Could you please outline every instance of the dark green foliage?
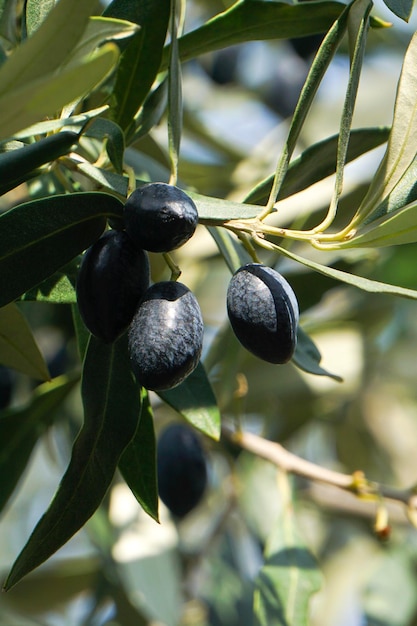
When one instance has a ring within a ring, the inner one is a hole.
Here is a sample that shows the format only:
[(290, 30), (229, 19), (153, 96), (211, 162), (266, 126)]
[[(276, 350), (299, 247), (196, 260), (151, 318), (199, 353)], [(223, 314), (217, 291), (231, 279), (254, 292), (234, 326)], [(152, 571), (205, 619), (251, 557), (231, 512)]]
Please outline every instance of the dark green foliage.
[(178, 423), (172, 423), (164, 429), (158, 440), (157, 449), (158, 487), (160, 498), (175, 517), (182, 518), (197, 506), (204, 494), (207, 484), (207, 471), (205, 455), (200, 439), (191, 427)]
[(124, 231), (109, 230), (103, 236), (88, 249), (82, 260), (77, 281), (77, 299), (80, 313), (88, 329), (97, 337), (108, 343), (114, 341), (126, 330), (132, 319), (138, 304), (149, 285), (149, 263), (147, 253), (136, 247)]
[(137, 245), (146, 250), (154, 252), (168, 252), (181, 246), (194, 234), (198, 221), (198, 214), (197, 209), (193, 201), (187, 194), (177, 187), (163, 183), (150, 183), (135, 190), (129, 197), (125, 206), (125, 217), (126, 231)]
[(129, 349), (133, 371), (139, 383), (146, 388), (152, 390), (163, 390), (172, 388), (180, 383), (197, 367), (201, 354), (204, 328), (200, 309), (197, 300), (189, 289), (181, 283), (170, 281), (166, 281), (155, 284), (148, 289), (136, 312), (129, 329)]
[(78, 134), (71, 131), (63, 131), (50, 136), (20, 148), (2, 153), (0, 155), (0, 195), (5, 193), (18, 185), (28, 179), (35, 170), (41, 166), (58, 158), (68, 153), (73, 145), (78, 142)]
[(271, 363), (278, 364), (285, 363), (290, 360), (295, 350), (298, 320), (298, 304), (294, 293), (285, 279), (277, 272), (271, 268), (258, 264), (247, 264), (239, 269), (232, 278), (228, 287), (227, 300), (227, 309), (230, 322), (235, 333), (241, 344), (256, 356)]
[(9, 406), (12, 395), (14, 383), (14, 372), (9, 368), (0, 364), (0, 410), (3, 410)]

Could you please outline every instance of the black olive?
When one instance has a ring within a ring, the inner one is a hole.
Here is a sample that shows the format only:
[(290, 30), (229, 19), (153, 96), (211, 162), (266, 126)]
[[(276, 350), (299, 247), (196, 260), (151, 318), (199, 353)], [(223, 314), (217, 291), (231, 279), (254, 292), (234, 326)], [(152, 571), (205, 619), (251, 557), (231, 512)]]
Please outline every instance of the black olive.
[(153, 252), (168, 252), (181, 246), (194, 234), (198, 221), (198, 212), (193, 200), (182, 190), (174, 186), (163, 183), (149, 183), (135, 190), (128, 198), (125, 205), (124, 216), (126, 231), (138, 247)]
[(164, 390), (174, 387), (183, 381), (197, 367), (201, 354), (204, 328), (200, 308), (195, 297), (187, 287), (180, 282), (165, 281), (155, 284), (147, 290), (134, 316), (128, 332), (128, 342), (133, 372), (141, 386), (151, 390)]
[(296, 297), (288, 282), (275, 270), (261, 264), (252, 263), (241, 267), (233, 276), (229, 284), (227, 295), (227, 310), (230, 322), (236, 337), (245, 348), (256, 356), (270, 363), (279, 364), (285, 363), (290, 360), (295, 350), (299, 312)]
[(200, 439), (193, 429), (183, 424), (177, 423), (172, 423), (163, 430), (158, 440), (157, 451), (158, 487), (159, 495), (162, 501), (175, 517), (181, 518), (188, 514), (200, 501), (204, 494), (207, 483), (207, 469), (204, 451)]
[(82, 260), (78, 275), (76, 288), (78, 305), (81, 316), (86, 326), (90, 332), (107, 343), (111, 343), (127, 330), (139, 302), (149, 285), (150, 278), (148, 257), (146, 252), (137, 248), (124, 231), (109, 230), (87, 250)]

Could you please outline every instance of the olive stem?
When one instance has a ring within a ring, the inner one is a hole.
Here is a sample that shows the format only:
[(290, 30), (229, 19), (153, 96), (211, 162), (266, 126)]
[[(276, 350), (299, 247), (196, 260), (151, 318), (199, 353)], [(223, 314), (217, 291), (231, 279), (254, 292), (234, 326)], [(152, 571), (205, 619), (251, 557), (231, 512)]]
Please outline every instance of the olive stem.
[(178, 265), (175, 263), (173, 259), (169, 253), (163, 253), (163, 256), (171, 272), (171, 280), (173, 281), (177, 281), (180, 276), (182, 272)]
[(271, 441), (252, 433), (239, 430), (234, 430), (227, 426), (222, 426), (222, 436), (242, 448), (272, 463), (284, 471), (301, 476), (312, 481), (322, 482), (352, 493), (361, 499), (375, 502), (380, 506), (382, 500), (387, 499), (404, 504), (407, 508), (407, 513), (412, 524), (417, 526), (417, 497), (413, 488), (401, 489), (381, 484), (375, 481), (371, 481), (366, 478), (362, 471), (357, 471), (352, 474), (346, 474), (332, 470), (306, 460), (287, 450), (281, 444)]

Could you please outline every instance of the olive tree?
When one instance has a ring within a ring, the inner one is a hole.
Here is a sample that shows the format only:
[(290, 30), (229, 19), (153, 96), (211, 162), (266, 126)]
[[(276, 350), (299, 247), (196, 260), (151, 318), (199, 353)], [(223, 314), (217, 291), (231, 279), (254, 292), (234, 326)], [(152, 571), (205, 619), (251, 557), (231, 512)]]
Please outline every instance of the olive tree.
[[(5, 545), (2, 621), (46, 623), (64, 600), (70, 624), (245, 624), (294, 626), (337, 623), (410, 626), (417, 621), (415, 456), (417, 398), (414, 389), (415, 309), (416, 177), (417, 38), (400, 26), (411, 18), (411, 1), (390, 0), (376, 10), (370, 0), (292, 3), (262, 0), (223, 2), (113, 0), (104, 6), (95, 0), (0, 0), (0, 328), (0, 360), (5, 378), (0, 419), (2, 524), (8, 536), (21, 515), (27, 525)], [(357, 125), (368, 57), (380, 48), (401, 61), (394, 82), (378, 81), (375, 96), (391, 121)], [(279, 133), (249, 149), (216, 131), (215, 116), (242, 113), (256, 122), (255, 109), (244, 109), (248, 101), (271, 114)], [(344, 59), (345, 79), (337, 78), (339, 102), (333, 106), (331, 134), (318, 112), (330, 71)], [(53, 495), (33, 524), (34, 476), (53, 466)], [(272, 68), (289, 63), (303, 78), (284, 93), (274, 92)], [(249, 63), (254, 42), (262, 42), (272, 71), (261, 86)], [(46, 353), (53, 328), (58, 328), (66, 344)], [(137, 545), (159, 538), (154, 552), (135, 552)]]

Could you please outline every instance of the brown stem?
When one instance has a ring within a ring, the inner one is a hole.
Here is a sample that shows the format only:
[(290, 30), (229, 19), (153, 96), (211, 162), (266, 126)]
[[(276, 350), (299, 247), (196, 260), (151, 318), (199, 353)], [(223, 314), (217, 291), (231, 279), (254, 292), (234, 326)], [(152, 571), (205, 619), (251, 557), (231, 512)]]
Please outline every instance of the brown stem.
[(329, 469), (303, 459), (285, 449), (282, 445), (265, 439), (252, 433), (233, 430), (226, 426), (222, 426), (222, 436), (244, 449), (272, 463), (285, 471), (301, 476), (313, 481), (317, 481), (335, 486), (355, 494), (359, 497), (377, 502), (386, 499), (404, 503), (409, 509), (417, 507), (413, 489), (407, 489), (403, 490), (381, 484), (367, 479), (361, 471), (350, 474), (346, 474)]

